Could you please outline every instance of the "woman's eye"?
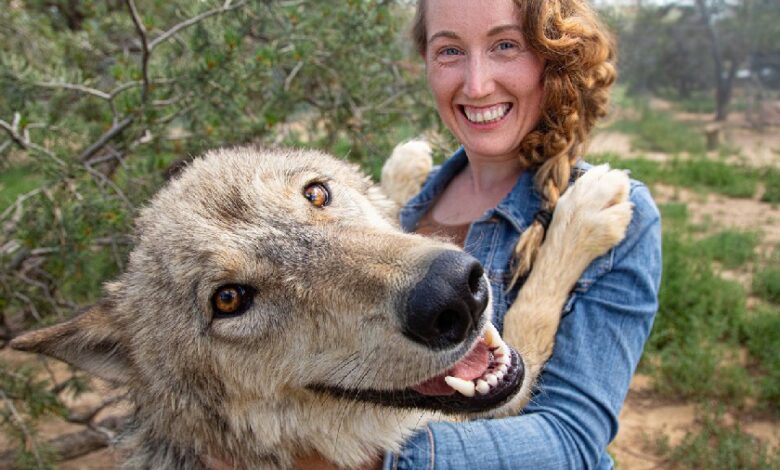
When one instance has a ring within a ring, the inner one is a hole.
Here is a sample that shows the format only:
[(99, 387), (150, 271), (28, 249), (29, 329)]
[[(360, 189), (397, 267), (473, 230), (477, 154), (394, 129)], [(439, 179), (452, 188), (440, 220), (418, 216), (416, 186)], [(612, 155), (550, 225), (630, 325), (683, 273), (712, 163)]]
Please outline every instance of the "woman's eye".
[(459, 54), (459, 50), (455, 48), (451, 47), (450, 48), (446, 48), (442, 50), (442, 55), (452, 56), (453, 55), (457, 55)]
[(214, 310), (214, 318), (234, 317), (242, 314), (251, 307), (255, 292), (251, 287), (237, 284), (231, 284), (229, 285), (221, 286), (213, 295), (211, 299), (212, 306)]
[(323, 183), (315, 182), (317, 183), (312, 183), (305, 187), (303, 193), (304, 197), (314, 206), (320, 208), (326, 206), (330, 203), (330, 192), (327, 186)]
[(502, 42), (497, 45), (497, 49), (502, 51), (506, 50), (510, 50), (516, 47), (516, 44), (515, 44), (511, 42), (505, 41), (503, 42)]

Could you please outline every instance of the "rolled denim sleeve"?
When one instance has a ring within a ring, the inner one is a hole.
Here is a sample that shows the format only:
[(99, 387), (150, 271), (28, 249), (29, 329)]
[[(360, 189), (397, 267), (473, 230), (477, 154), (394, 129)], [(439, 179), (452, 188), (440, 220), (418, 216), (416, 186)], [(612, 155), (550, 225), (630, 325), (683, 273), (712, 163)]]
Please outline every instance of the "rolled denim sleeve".
[(615, 248), (589, 266), (578, 283), (564, 311), (552, 357), (545, 367), (538, 390), (521, 416), (490, 420), (480, 420), (461, 423), (433, 422), (409, 440), (399, 453), (386, 456), (384, 469), (463, 469), (468, 468), (513, 469), (612, 468), (612, 462), (605, 449), (617, 433), (619, 414), (656, 313), (661, 271), (661, 237), (659, 213), (646, 187), (633, 182), (630, 198), (635, 205), (633, 217), (624, 240)]

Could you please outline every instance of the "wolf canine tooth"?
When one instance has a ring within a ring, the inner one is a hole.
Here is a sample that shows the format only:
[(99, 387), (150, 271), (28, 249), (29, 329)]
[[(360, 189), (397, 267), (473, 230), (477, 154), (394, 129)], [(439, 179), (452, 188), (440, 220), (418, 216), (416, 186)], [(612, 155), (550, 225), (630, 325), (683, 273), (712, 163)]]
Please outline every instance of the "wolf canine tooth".
[(456, 391), (467, 397), (473, 397), (475, 394), (475, 386), (474, 382), (461, 379), (457, 377), (450, 376), (446, 376), (444, 380), (447, 384)]
[(486, 326), (484, 336), (485, 342), (488, 347), (499, 347), (504, 343), (501, 339), (500, 335), (495, 327), (492, 323), (488, 322)]

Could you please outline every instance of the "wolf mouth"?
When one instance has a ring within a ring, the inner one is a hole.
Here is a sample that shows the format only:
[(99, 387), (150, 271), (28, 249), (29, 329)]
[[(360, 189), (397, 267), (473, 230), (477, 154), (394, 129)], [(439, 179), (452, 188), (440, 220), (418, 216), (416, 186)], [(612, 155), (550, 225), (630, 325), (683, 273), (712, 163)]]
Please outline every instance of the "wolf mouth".
[(348, 400), (369, 402), (384, 406), (399, 408), (413, 408), (455, 413), (470, 412), (484, 412), (498, 407), (509, 400), (522, 385), (525, 373), (523, 362), (517, 351), (505, 344), (492, 325), (488, 324), (485, 334), (463, 357), (444, 372), (413, 386), (397, 390), (385, 390), (346, 388), (327, 385), (315, 385), (310, 387), (312, 390)]

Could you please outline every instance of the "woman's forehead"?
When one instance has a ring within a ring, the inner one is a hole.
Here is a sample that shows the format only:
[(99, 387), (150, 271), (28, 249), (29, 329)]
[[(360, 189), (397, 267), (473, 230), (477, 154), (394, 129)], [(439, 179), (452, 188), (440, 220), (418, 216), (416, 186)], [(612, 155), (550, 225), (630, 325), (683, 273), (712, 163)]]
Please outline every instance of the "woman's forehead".
[(497, 31), (501, 29), (505, 31), (513, 28), (519, 30), (520, 26), (517, 8), (512, 0), (426, 0), (426, 28), (429, 41), (435, 37), (442, 35), (449, 36), (455, 35), (459, 37), (474, 34), (483, 35)]

